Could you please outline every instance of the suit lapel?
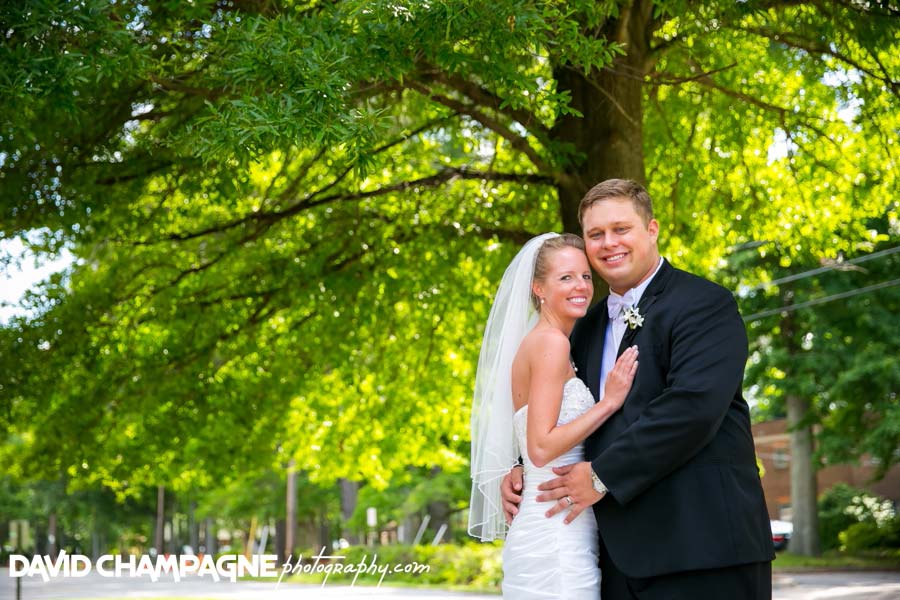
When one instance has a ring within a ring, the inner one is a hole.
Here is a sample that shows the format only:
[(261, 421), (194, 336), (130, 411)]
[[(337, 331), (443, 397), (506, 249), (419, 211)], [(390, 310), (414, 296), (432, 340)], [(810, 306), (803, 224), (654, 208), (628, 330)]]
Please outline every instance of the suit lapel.
[(599, 389), (603, 349), (608, 321), (607, 296), (600, 304), (597, 309), (600, 313), (597, 325), (593, 333), (589, 338), (588, 351), (586, 363), (586, 377), (588, 386), (594, 396), (595, 402), (600, 396)]
[[(674, 270), (668, 262), (664, 260), (660, 269), (644, 292), (638, 304), (638, 310), (640, 314), (646, 318), (651, 307), (664, 290)], [(617, 350), (617, 357), (621, 355), (633, 342), (640, 328), (631, 328), (627, 326), (621, 342)]]

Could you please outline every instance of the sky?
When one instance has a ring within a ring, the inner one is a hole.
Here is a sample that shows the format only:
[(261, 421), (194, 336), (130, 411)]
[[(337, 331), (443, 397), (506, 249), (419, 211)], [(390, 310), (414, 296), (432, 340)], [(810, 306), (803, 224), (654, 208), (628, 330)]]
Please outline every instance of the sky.
[(40, 259), (27, 249), (20, 239), (0, 240), (0, 256), (9, 256), (13, 258), (8, 266), (0, 266), (0, 323), (6, 323), (14, 316), (26, 314), (25, 310), (19, 305), (26, 291), (30, 289), (53, 274), (66, 268), (73, 262), (74, 258), (70, 252), (64, 249), (59, 256), (52, 260)]

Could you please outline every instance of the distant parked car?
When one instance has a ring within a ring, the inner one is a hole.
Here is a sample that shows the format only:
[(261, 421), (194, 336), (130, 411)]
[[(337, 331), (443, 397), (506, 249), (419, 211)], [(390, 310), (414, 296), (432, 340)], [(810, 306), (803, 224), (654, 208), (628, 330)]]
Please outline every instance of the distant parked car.
[(793, 526), (791, 522), (776, 520), (772, 520), (770, 521), (772, 532), (772, 536), (774, 548), (777, 551), (783, 550), (787, 547), (793, 531)]

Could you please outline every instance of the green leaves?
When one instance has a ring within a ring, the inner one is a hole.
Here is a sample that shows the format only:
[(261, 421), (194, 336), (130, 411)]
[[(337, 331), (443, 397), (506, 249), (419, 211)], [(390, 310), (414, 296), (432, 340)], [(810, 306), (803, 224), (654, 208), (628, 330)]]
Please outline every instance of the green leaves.
[[(894, 358), (898, 351), (898, 333), (893, 315), (900, 297), (897, 286), (862, 293), (869, 285), (890, 281), (898, 266), (897, 254), (888, 252), (858, 265), (849, 264), (786, 285), (773, 294), (775, 289), (743, 298), (744, 315), (755, 312), (756, 307), (782, 304), (786, 306), (817, 298), (834, 300), (816, 306), (754, 320), (748, 324), (753, 344), (747, 380), (752, 383), (751, 396), (760, 402), (761, 416), (779, 416), (783, 414), (783, 398), (790, 393), (813, 400), (813, 409), (806, 419), (808, 423), (822, 425), (817, 434), (818, 458), (832, 464), (859, 461), (866, 455), (878, 465), (877, 475), (881, 477), (896, 461), (895, 451), (900, 440), (896, 404), (896, 391), (900, 375)], [(881, 249), (888, 250), (897, 246), (897, 235), (887, 235), (888, 240)], [(884, 221), (869, 221), (870, 227), (879, 231), (888, 224)]]

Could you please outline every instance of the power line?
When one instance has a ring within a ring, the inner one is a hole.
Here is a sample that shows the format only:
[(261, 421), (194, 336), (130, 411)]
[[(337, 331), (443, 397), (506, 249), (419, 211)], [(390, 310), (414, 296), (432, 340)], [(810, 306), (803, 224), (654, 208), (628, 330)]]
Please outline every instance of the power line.
[(753, 314), (744, 318), (744, 322), (750, 322), (774, 315), (829, 302), (840, 299), (850, 297), (893, 286), (900, 285), (900, 278), (880, 283), (857, 289), (831, 295), (801, 303), (790, 305)]
[(898, 246), (851, 259), (842, 261), (826, 266), (788, 276), (768, 282), (764, 282), (746, 290), (744, 293), (750, 292), (813, 276), (828, 271), (837, 269), (838, 270), (844, 265), (852, 265), (895, 253), (900, 251), (900, 246)]

